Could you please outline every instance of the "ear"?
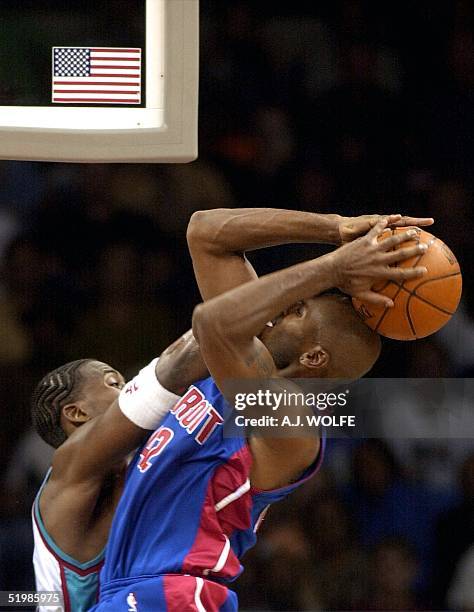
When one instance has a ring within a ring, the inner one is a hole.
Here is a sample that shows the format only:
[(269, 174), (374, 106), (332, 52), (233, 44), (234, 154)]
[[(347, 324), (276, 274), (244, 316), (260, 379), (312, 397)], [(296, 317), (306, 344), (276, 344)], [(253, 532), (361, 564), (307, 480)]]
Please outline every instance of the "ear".
[(330, 360), (330, 355), (327, 350), (318, 344), (309, 351), (301, 355), (299, 359), (300, 364), (309, 369), (324, 369), (328, 367)]
[(67, 404), (62, 408), (62, 413), (65, 418), (69, 422), (74, 425), (78, 425), (82, 424), (86, 422), (91, 418), (85, 409), (84, 410), (83, 402), (79, 401), (78, 402)]

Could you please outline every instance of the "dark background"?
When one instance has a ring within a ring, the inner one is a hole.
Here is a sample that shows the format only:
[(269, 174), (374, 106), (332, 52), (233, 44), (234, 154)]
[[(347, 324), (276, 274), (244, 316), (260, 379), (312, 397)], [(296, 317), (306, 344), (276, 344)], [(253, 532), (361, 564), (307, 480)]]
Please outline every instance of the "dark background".
[[(409, 344), (385, 340), (383, 354), (372, 376), (419, 377), (473, 376), (474, 340), (472, 268), (474, 132), (474, 6), (466, 1), (376, 3), (360, 0), (285, 3), (201, 0), (200, 158), (191, 165), (78, 165), (0, 162), (0, 474), (4, 486), (0, 514), (0, 589), (32, 588), (30, 504), (49, 461), (49, 451), (30, 433), (28, 399), (33, 385), (45, 372), (70, 359), (92, 356), (111, 363), (129, 376), (189, 327), (192, 310), (199, 298), (184, 240), (186, 223), (194, 210), (213, 207), (266, 206), (355, 215), (372, 212), (398, 212), (436, 217), (434, 232), (448, 243), (460, 261), (465, 276), (462, 308), (440, 334)], [(402, 398), (407, 436), (402, 440), (331, 441), (322, 473), (286, 502), (272, 508), (256, 548), (245, 557), (246, 570), (236, 585), (244, 610), (372, 610), (473, 609), (474, 521), (474, 441), (429, 439), (430, 418), (420, 398)], [(325, 252), (312, 245), (274, 249), (251, 257), (261, 273)], [(1, 1), (2, 36), (11, 32), (14, 2)], [(129, 1), (109, 1), (115, 14), (125, 11), (134, 20)], [(58, 9), (53, 27), (67, 28), (71, 16)], [(0, 75), (8, 73), (10, 59), (0, 55)], [(86, 12), (88, 3), (74, 3)]]

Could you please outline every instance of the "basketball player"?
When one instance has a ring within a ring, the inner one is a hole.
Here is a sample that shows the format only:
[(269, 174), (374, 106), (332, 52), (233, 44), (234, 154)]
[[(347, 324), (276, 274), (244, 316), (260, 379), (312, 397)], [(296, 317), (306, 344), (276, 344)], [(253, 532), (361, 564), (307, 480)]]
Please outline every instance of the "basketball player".
[[(256, 532), (268, 506), (284, 497), (319, 470), (324, 444), (318, 437), (223, 437), (224, 398), (220, 390), (227, 378), (337, 377), (356, 378), (368, 372), (380, 353), (380, 338), (360, 321), (346, 298), (320, 295), (333, 287), (369, 301), (390, 305), (389, 299), (371, 291), (373, 283), (383, 279), (401, 280), (423, 276), (425, 268), (395, 268), (391, 265), (422, 253), (426, 247), (418, 245), (391, 250), (412, 236), (414, 229), (380, 242), (376, 240), (388, 223), (402, 225), (406, 223), (430, 224), (431, 220), (406, 220), (396, 216), (378, 221), (372, 217), (355, 220), (286, 211), (256, 210), (207, 211), (193, 216), (187, 233), (196, 275), (204, 302), (194, 310), (193, 329), (211, 377), (192, 385), (135, 456), (128, 469), (126, 484), (112, 525), (101, 581), (100, 603), (92, 609), (97, 612), (225, 611), (237, 609), (236, 595), (225, 585), (241, 573), (240, 557), (256, 540)], [(317, 259), (256, 279), (243, 251), (288, 242), (347, 242), (362, 233), (363, 237)], [(126, 395), (139, 381), (129, 382), (121, 393)]]
[[(46, 375), (38, 385), (33, 396), (32, 416), (36, 429), (43, 439), (56, 448), (51, 468), (33, 505), (34, 559), (37, 591), (62, 591), (65, 612), (85, 612), (97, 601), (99, 576), (112, 517), (122, 490), (127, 463), (126, 456), (141, 444), (159, 424), (167, 410), (178, 400), (182, 385), (186, 386), (208, 374), (190, 331), (165, 351), (159, 361), (155, 359), (140, 374), (140, 389), (134, 390), (134, 407), (122, 411), (116, 401), (125, 382), (120, 373), (106, 364), (90, 359), (83, 359), (65, 365)], [(45, 606), (41, 610), (59, 612), (63, 607)]]

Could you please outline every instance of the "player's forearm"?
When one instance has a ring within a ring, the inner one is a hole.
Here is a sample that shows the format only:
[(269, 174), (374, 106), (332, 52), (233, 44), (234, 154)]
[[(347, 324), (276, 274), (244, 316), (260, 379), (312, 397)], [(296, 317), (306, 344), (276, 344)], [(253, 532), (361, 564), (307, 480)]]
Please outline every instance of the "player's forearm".
[(159, 382), (166, 389), (180, 396), (191, 384), (208, 376), (208, 371), (200, 352), (200, 349), (192, 333), (191, 329), (165, 350), (157, 363), (155, 372)]
[(299, 301), (308, 299), (336, 286), (337, 282), (333, 255), (329, 254), (324, 256), (262, 277), (231, 290), (198, 306), (195, 310), (193, 318), (193, 330), (199, 343), (200, 334), (220, 330), (221, 334), (230, 337), (251, 337), (259, 335), (267, 323)]
[(299, 243), (322, 243), (339, 244), (341, 240), (339, 232), (339, 224), (343, 217), (335, 214), (322, 214), (267, 208), (246, 208), (242, 209), (218, 209), (206, 211), (200, 211), (194, 214), (188, 226), (188, 241), (191, 248), (205, 248), (215, 253), (243, 252), (282, 244)]

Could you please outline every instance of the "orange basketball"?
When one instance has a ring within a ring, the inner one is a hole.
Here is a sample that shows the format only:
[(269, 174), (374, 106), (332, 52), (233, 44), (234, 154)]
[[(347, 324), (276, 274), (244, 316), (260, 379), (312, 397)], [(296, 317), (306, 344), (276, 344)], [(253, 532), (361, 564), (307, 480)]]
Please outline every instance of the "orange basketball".
[[(460, 300), (462, 289), (462, 277), (459, 265), (453, 253), (442, 241), (426, 231), (421, 230), (414, 238), (395, 248), (403, 248), (409, 246), (411, 242), (422, 242), (428, 245), (427, 252), (397, 264), (402, 267), (424, 266), (429, 271), (422, 277), (402, 282), (386, 281), (374, 285), (374, 290), (391, 298), (394, 303), (393, 308), (369, 304), (353, 298), (353, 304), (358, 313), (367, 325), (382, 335), (396, 340), (412, 340), (425, 337), (437, 331), (447, 323), (456, 310)], [(404, 232), (407, 228), (385, 229), (379, 240), (383, 240), (393, 233)]]

